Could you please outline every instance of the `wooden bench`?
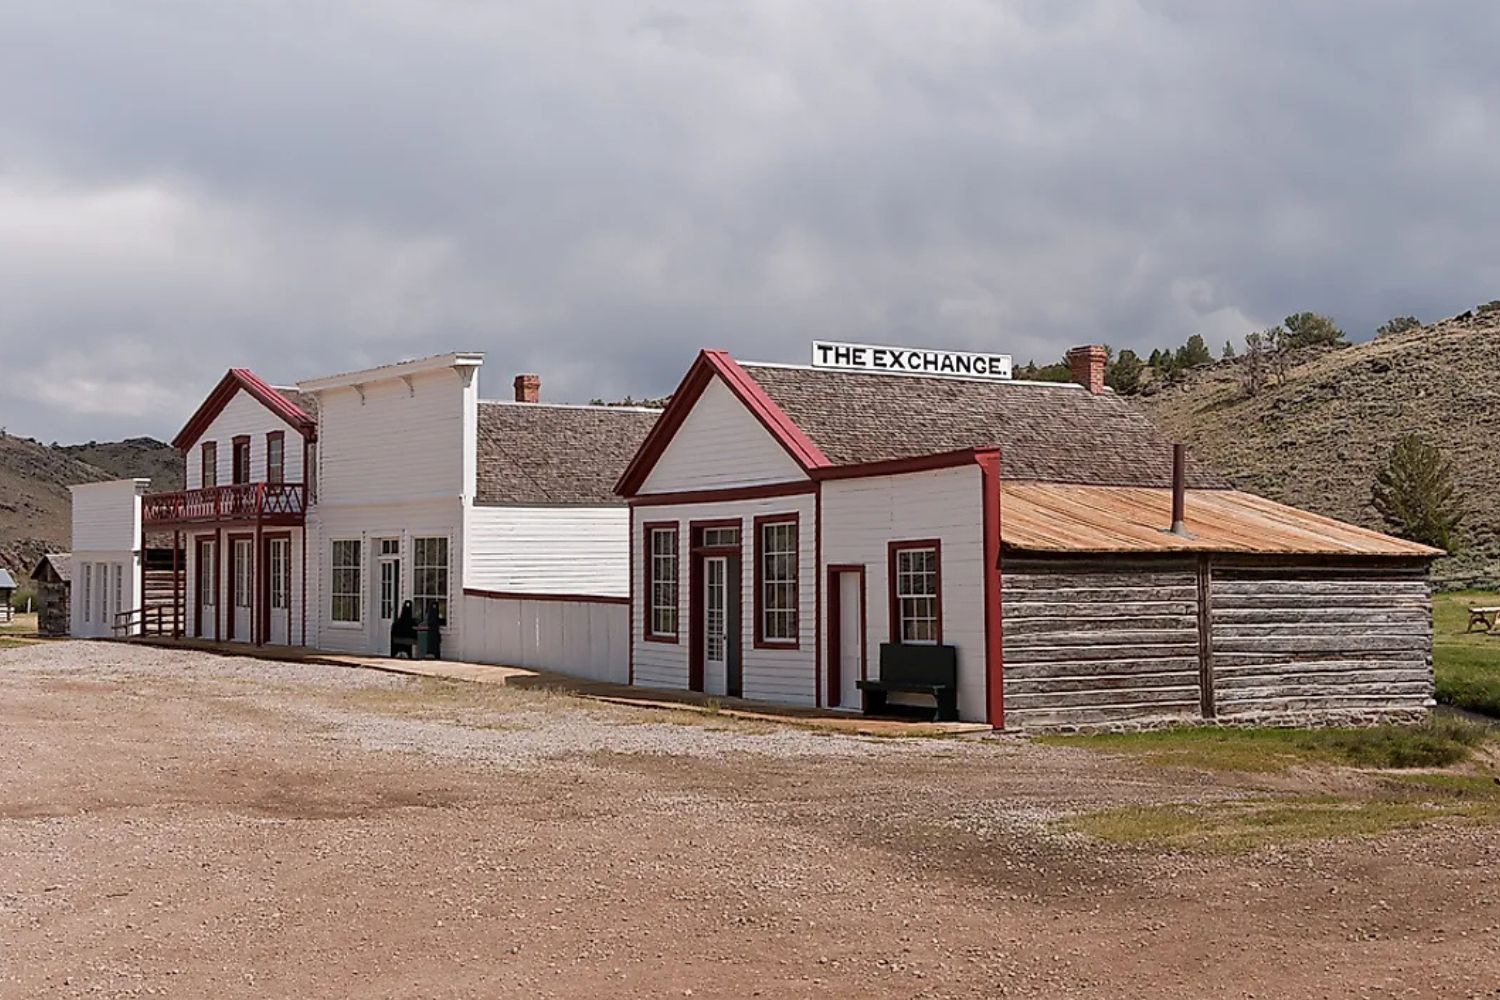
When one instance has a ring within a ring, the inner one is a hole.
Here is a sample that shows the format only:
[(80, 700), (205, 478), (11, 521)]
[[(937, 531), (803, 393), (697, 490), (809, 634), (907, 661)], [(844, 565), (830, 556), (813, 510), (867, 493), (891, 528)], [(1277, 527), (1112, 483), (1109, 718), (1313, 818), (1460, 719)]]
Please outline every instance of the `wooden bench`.
[(1500, 606), (1493, 607), (1472, 607), (1468, 608), (1469, 618), (1466, 633), (1475, 631), (1477, 626), (1479, 631), (1492, 632), (1496, 631), (1497, 621), (1500, 621)]
[(862, 693), (863, 709), (866, 714), (881, 714), (887, 711), (889, 693), (910, 693), (933, 696), (935, 702), (934, 721), (957, 721), (957, 666), (956, 649), (951, 646), (882, 643), (880, 648), (878, 680), (859, 680), (856, 685)]

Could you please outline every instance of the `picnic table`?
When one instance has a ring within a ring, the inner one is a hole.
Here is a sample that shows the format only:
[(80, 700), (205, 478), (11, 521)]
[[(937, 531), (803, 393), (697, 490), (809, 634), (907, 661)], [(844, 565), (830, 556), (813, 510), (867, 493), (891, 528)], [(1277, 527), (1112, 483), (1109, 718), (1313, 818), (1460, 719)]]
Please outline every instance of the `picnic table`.
[(1472, 607), (1468, 608), (1469, 618), (1466, 634), (1477, 630), (1492, 633), (1497, 631), (1497, 624), (1500, 624), (1500, 606), (1492, 606), (1488, 607)]

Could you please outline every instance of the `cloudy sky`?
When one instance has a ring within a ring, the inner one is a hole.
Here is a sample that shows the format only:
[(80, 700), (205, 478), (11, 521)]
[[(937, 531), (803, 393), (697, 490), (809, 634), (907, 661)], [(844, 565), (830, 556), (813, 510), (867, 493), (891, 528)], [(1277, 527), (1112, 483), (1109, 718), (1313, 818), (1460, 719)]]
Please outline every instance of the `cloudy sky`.
[(1201, 331), (1215, 346), (1303, 308), (1329, 312), (1357, 337), (1397, 312), (1432, 320), (1500, 296), (1500, 4), (1470, 2), (1108, 2), (930, 0), (7, 0), (0, 4), (0, 426), (51, 441), (173, 433), (226, 367), (246, 364), (276, 383), (452, 349), (487, 351), (485, 395), (506, 395), (514, 371), (538, 370), (553, 401), (664, 393), (703, 345), (759, 360), (804, 361), (811, 338), (1002, 350), (1046, 362), (1081, 341), (1149, 349)]

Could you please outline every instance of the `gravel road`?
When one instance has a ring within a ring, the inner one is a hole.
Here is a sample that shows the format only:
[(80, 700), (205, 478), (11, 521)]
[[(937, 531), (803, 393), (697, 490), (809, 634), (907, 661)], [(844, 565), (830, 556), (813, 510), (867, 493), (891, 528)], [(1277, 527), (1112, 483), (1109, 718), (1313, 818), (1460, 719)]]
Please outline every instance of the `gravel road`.
[(880, 740), (591, 703), (556, 694), (422, 681), (365, 671), (79, 641), (0, 651), (0, 997), (686, 997), (1267, 997), (1420, 996), (1500, 997), (1500, 835), (1487, 827), (1408, 832), (1372, 841), (1328, 842), (1225, 860), (1104, 848), (1051, 827), (1060, 815), (1117, 805), (1210, 800), (1251, 793), (1246, 784), (1011, 739)]

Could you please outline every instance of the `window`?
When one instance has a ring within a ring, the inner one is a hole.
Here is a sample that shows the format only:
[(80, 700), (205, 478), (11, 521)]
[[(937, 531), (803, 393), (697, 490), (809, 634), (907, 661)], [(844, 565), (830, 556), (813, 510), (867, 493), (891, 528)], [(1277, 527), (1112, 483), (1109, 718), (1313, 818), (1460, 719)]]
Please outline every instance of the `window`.
[(359, 624), (361, 620), (361, 543), (357, 540), (336, 540), (332, 542), (331, 607), (332, 622)]
[(939, 644), (942, 640), (940, 574), (940, 542), (932, 541), (891, 543), (889, 564), (892, 642), (914, 644)]
[(283, 431), (268, 432), (267, 439), (267, 460), (266, 483), (279, 484), (285, 482), (285, 436)]
[(123, 599), (123, 564), (114, 564), (113, 569), (113, 600), (114, 610), (116, 614), (125, 609)]
[(201, 544), (200, 553), (199, 580), (198, 578), (200, 604), (205, 607), (212, 607), (216, 604), (215, 571), (215, 547), (213, 541), (206, 541)]
[(756, 645), (768, 644), (796, 648), (799, 638), (798, 523), (797, 518), (784, 516), (756, 518)]
[(82, 611), (83, 621), (92, 622), (92, 586), (93, 580), (91, 564), (84, 564), (82, 568)]
[(737, 547), (740, 543), (740, 534), (739, 529), (730, 527), (720, 527), (702, 529), (701, 544), (705, 547)]
[(425, 621), (428, 605), (437, 605), (439, 624), (447, 624), (449, 571), (448, 556), (448, 539), (444, 537), (413, 538), (413, 593), (414, 613), (419, 621)]
[(645, 639), (654, 641), (677, 642), (678, 632), (679, 538), (678, 525), (674, 522), (667, 524), (646, 524), (645, 529), (648, 579), (647, 588), (649, 599), (645, 624)]
[(237, 484), (250, 483), (250, 441), (248, 437), (242, 436), (233, 439), (232, 446), (232, 483)]
[(217, 459), (216, 442), (211, 441), (202, 443), (201, 450), (200, 485), (204, 488), (211, 488), (217, 486)]
[(96, 564), (98, 608), (98, 619), (101, 624), (107, 626), (111, 624), (111, 619), (109, 613), (109, 565), (105, 563)]
[(290, 569), (290, 539), (274, 538), (269, 541), (268, 570), (269, 568), (270, 607), (274, 610), (286, 610), (289, 606), (289, 598), (291, 578)]

